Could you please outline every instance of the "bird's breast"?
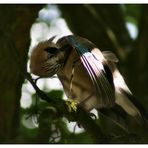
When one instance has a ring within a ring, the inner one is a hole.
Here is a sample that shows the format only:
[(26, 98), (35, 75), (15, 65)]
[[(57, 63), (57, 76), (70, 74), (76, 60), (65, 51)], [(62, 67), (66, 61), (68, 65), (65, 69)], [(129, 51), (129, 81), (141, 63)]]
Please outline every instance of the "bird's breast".
[(98, 105), (95, 90), (91, 80), (88, 74), (80, 60), (80, 59), (75, 50), (73, 49), (70, 54), (63, 68), (58, 72), (58, 76), (60, 80), (61, 81), (65, 92), (68, 97), (72, 99), (77, 100), (86, 110), (90, 110), (94, 108)]

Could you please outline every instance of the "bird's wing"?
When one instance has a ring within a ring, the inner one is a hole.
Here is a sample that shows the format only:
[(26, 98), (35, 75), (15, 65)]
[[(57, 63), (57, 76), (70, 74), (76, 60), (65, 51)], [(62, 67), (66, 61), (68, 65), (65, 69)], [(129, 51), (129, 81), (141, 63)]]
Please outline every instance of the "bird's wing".
[(109, 61), (117, 63), (119, 60), (116, 56), (115, 54), (110, 51), (103, 51), (102, 53), (105, 58)]
[[(115, 101), (113, 81), (112, 75), (110, 70), (107, 65), (100, 60), (100, 55), (96, 52), (96, 48), (94, 51), (91, 49), (89, 48), (92, 46), (88, 40), (86, 40), (86, 46), (84, 40), (81, 43), (81, 40), (79, 40), (74, 36), (68, 36), (67, 38), (68, 42), (77, 52), (85, 68), (91, 79), (94, 86), (99, 99), (99, 105), (102, 107), (109, 107), (113, 106)], [(98, 49), (97, 49), (98, 51), (100, 50)]]

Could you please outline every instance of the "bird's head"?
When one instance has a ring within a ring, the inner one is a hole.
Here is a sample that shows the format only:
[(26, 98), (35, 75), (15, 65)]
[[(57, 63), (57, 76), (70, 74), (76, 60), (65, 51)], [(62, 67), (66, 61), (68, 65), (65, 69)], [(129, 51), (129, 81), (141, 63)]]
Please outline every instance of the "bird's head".
[(33, 50), (30, 59), (30, 68), (32, 73), (39, 76), (44, 77), (50, 77), (57, 73), (57, 72), (60, 68), (62, 64), (61, 59), (65, 57), (64, 56), (62, 52), (60, 50), (57, 44), (53, 43), (52, 41), (54, 38), (49, 39), (49, 40), (38, 43), (38, 44)]

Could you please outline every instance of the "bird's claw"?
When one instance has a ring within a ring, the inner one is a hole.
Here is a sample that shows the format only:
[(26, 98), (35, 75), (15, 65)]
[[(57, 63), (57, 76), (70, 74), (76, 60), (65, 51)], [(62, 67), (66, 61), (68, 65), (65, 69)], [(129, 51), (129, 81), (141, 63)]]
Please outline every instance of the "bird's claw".
[(70, 99), (66, 100), (66, 104), (68, 107), (69, 112), (75, 111), (76, 113), (77, 109), (78, 101), (68, 98)]

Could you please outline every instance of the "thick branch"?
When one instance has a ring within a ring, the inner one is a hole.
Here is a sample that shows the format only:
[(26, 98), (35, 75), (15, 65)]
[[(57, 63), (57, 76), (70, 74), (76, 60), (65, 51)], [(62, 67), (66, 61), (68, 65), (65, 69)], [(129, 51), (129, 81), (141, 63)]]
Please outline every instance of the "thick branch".
[[(19, 59), (19, 63), (22, 63), (21, 67), (25, 68), (27, 64), (27, 55), (28, 51), (29, 39), (30, 28), (37, 16), (38, 12), (43, 6), (41, 5), (0, 5), (0, 16), (1, 20), (0, 25), (0, 47), (1, 45), (0, 52), (0, 90), (1, 94), (0, 99), (0, 140), (1, 143), (8, 143), (15, 139), (18, 135), (19, 131), (19, 121), (20, 123), (19, 116), (20, 101), (21, 93), (21, 89), (24, 79), (23, 75), (21, 74), (20, 73), (18, 65), (16, 62), (18, 58)], [(15, 58), (15, 56), (16, 51), (18, 54)]]
[(64, 100), (60, 99), (49, 98), (45, 93), (38, 88), (36, 84), (31, 77), (29, 73), (26, 73), (26, 78), (32, 85), (36, 91), (37, 95), (42, 99), (46, 101), (56, 108), (60, 115), (63, 116), (68, 117), (66, 118), (74, 120), (81, 124), (86, 131), (92, 138), (95, 144), (96, 143), (107, 143), (107, 139), (103, 133), (102, 132), (100, 128), (96, 123), (95, 121), (91, 119), (91, 118), (82, 108), (78, 107), (77, 112), (69, 112), (68, 109), (67, 105), (66, 105)]

